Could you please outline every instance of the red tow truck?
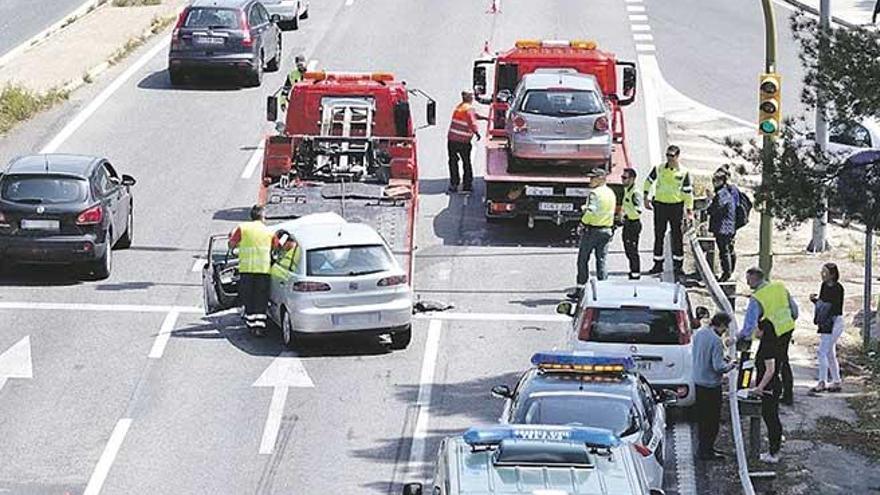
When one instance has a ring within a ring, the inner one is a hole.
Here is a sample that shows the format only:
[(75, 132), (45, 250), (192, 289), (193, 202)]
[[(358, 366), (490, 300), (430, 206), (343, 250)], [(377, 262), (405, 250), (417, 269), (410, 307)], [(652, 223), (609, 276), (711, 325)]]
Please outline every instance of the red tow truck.
[[(529, 160), (524, 168), (522, 158), (516, 158), (517, 166), (513, 171), (507, 124), (515, 91), (524, 76), (538, 71), (565, 70), (595, 76), (609, 113), (612, 148), (610, 161), (604, 165), (608, 172), (607, 182), (618, 194), (621, 201), (622, 170), (630, 164), (626, 146), (623, 108), (636, 100), (636, 68), (634, 63), (617, 60), (613, 53), (600, 50), (594, 41), (520, 40), (512, 48), (493, 57), (475, 60), (473, 70), (473, 82), (476, 99), (481, 103), (489, 105), (489, 117), (486, 147), (485, 200), (487, 220), (525, 217), (530, 228), (537, 221), (552, 221), (558, 225), (579, 220), (588, 192), (589, 181), (585, 176), (587, 169), (598, 165), (562, 163), (552, 160)], [(491, 88), (488, 80), (491, 74)]]

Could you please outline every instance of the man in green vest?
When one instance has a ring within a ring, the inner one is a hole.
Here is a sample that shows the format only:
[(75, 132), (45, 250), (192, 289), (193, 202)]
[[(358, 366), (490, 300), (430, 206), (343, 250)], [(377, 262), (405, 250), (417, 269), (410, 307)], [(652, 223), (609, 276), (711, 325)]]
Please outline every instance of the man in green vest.
[(595, 251), (596, 261), (596, 277), (600, 280), (605, 280), (607, 276), (606, 260), (608, 251), (608, 245), (612, 237), (616, 202), (616, 195), (606, 184), (606, 169), (597, 167), (589, 172), (591, 190), (583, 209), (584, 213), (578, 228), (578, 232), (581, 236), (579, 246), (577, 265), (577, 283), (580, 289), (586, 283), (589, 277), (589, 262), (591, 255)]
[(289, 101), (289, 96), (292, 89), (293, 85), (302, 80), (307, 70), (306, 60), (303, 54), (295, 56), (295, 65), (288, 74), (283, 87), (281, 95), (282, 97), (282, 104), (285, 109)]
[[(677, 280), (681, 277), (684, 257), (683, 246), (683, 224), (685, 216), (689, 221), (693, 221), (693, 188), (689, 172), (679, 164), (680, 148), (671, 144), (666, 151), (667, 162), (653, 168), (645, 181), (643, 190), (646, 208), (654, 210), (654, 266), (648, 273), (654, 275), (663, 273), (664, 255), (664, 239), (668, 225), (670, 233), (674, 274)], [(654, 194), (651, 200), (652, 189)]]
[(229, 247), (238, 248), (239, 266), (239, 297), (244, 307), (244, 319), (247, 327), (255, 336), (263, 336), (267, 325), (267, 314), (270, 291), (270, 277), (272, 261), (271, 253), (273, 248), (277, 246), (278, 242), (272, 230), (264, 224), (264, 212), (262, 206), (256, 205), (251, 208), (250, 215), (251, 221), (242, 223), (234, 230), (229, 239)]
[(622, 206), (618, 221), (623, 227), (622, 237), (625, 254), (629, 263), (629, 280), (640, 280), (640, 267), (639, 244), (640, 234), (642, 229), (641, 216), (643, 204), (642, 197), (635, 186), (637, 175), (636, 169), (626, 167), (623, 171), (622, 177), (624, 188)]

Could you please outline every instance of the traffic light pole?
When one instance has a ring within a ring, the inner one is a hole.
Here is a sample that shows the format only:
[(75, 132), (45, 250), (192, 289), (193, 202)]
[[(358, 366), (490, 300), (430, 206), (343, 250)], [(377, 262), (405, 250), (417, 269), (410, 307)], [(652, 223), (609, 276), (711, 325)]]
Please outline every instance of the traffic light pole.
[[(765, 73), (772, 73), (776, 72), (776, 24), (775, 15), (772, 4), (772, 0), (762, 0), (765, 28)], [(772, 217), (764, 206), (761, 210), (759, 250), (759, 266), (768, 276), (772, 268)], [(767, 183), (770, 171), (773, 166), (773, 155), (772, 148), (774, 144), (774, 136), (765, 134), (763, 138), (762, 159), (762, 182)]]

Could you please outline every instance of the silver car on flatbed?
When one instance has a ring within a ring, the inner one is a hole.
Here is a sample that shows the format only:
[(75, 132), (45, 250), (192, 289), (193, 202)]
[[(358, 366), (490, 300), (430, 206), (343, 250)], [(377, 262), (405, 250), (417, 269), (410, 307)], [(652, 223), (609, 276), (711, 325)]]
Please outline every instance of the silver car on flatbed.
[(299, 27), (299, 21), (307, 19), (309, 15), (309, 0), (261, 0), (271, 17), (276, 20), (281, 28), (287, 30), (297, 30)]
[[(406, 272), (401, 268), (384, 239), (370, 225), (348, 222), (335, 213), (319, 213), (284, 222), (271, 226), (282, 237), (288, 236), (294, 243), (294, 248), (276, 253), (271, 270), (269, 317), (281, 330), (282, 340), (287, 347), (298, 347), (306, 336), (353, 333), (391, 336), (392, 349), (406, 349), (411, 339), (412, 307), (412, 293)], [(238, 252), (227, 249), (227, 235), (212, 236), (209, 244), (208, 261), (203, 269), (203, 279), (206, 314), (238, 306)]]

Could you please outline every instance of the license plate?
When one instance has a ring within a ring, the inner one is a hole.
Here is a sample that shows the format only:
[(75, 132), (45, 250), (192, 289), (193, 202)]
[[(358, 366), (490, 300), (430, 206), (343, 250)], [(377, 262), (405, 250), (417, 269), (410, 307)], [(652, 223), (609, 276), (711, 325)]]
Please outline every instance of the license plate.
[(569, 197), (589, 197), (590, 188), (582, 188), (570, 187), (565, 189), (565, 195)]
[(358, 313), (350, 314), (332, 315), (331, 319), (334, 325), (370, 325), (379, 323), (379, 312), (371, 312), (369, 313)]
[(57, 220), (35, 220), (23, 219), (21, 222), (21, 228), (31, 230), (50, 230), (55, 231), (60, 230), (60, 222)]
[(525, 190), (527, 196), (552, 196), (554, 193), (553, 187), (526, 186)]
[(574, 205), (571, 203), (562, 203), (540, 202), (539, 205), (539, 210), (544, 211), (574, 211)]
[(650, 362), (637, 362), (637, 369), (640, 371), (651, 371), (652, 365)]
[(193, 38), (197, 44), (210, 45), (220, 45), (224, 44), (224, 38), (220, 37), (212, 37), (201, 36)]

